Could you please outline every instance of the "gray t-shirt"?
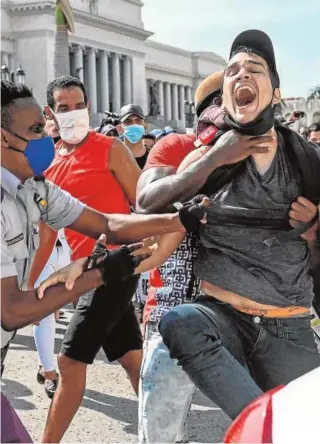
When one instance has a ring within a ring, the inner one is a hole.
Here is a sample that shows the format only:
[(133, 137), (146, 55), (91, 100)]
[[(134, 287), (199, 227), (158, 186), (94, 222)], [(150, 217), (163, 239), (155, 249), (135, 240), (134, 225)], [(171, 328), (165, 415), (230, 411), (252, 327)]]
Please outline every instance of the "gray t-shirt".
[[(263, 242), (280, 234), (283, 231), (259, 227), (253, 222), (260, 218), (275, 219), (282, 215), (284, 222), (288, 222), (288, 214), (291, 204), (300, 194), (299, 184), (289, 174), (289, 165), (283, 143), (280, 139), (279, 147), (271, 165), (264, 175), (259, 174), (251, 157), (247, 159), (244, 171), (211, 197), (214, 201), (208, 212), (208, 223), (202, 229), (200, 237), (201, 245), (194, 272), (199, 278), (260, 303), (282, 307), (294, 305), (310, 308), (313, 295), (313, 283), (308, 273), (309, 267), (309, 254), (306, 242), (301, 238), (288, 241), (269, 247)], [(248, 225), (229, 221), (222, 223), (217, 218), (228, 215), (232, 216), (241, 215), (248, 217)]]

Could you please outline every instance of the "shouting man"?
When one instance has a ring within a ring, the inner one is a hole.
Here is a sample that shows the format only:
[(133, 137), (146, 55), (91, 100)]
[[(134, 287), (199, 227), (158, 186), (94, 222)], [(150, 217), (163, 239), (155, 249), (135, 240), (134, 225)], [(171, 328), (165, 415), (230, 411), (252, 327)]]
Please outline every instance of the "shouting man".
[(160, 322), (159, 329), (172, 357), (176, 359), (197, 387), (232, 418), (264, 391), (288, 382), (320, 365), (320, 360), (310, 323), (310, 309), (313, 297), (313, 283), (309, 272), (310, 266), (317, 266), (320, 254), (317, 238), (318, 222), (317, 206), (320, 193), (320, 153), (315, 145), (307, 142), (291, 130), (274, 123), (274, 105), (280, 102), (279, 80), (271, 39), (261, 31), (252, 30), (241, 33), (233, 43), (223, 82), (223, 105), (226, 111), (224, 126), (230, 128), (203, 157), (219, 151), (223, 145), (237, 137), (244, 141), (265, 134), (264, 152), (244, 156), (233, 169), (228, 181), (217, 189), (213, 174), (206, 189), (210, 187), (212, 204), (208, 212), (207, 227), (200, 230), (200, 250), (195, 266), (195, 275), (202, 280), (201, 288), (205, 294), (194, 303), (173, 308)]

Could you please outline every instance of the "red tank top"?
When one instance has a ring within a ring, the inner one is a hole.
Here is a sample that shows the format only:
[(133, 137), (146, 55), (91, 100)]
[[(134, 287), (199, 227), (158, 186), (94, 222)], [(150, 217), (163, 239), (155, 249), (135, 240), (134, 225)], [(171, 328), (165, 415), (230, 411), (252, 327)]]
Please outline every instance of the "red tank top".
[[(114, 139), (95, 132), (90, 132), (85, 142), (71, 154), (63, 155), (57, 153), (63, 142), (57, 142), (55, 159), (45, 173), (46, 178), (90, 207), (103, 213), (109, 213), (130, 214), (130, 205), (121, 187), (118, 183), (113, 173), (109, 170), (108, 166), (110, 149)], [(89, 255), (94, 247), (95, 240), (69, 229), (65, 230), (67, 240), (72, 251), (72, 259), (75, 260)]]

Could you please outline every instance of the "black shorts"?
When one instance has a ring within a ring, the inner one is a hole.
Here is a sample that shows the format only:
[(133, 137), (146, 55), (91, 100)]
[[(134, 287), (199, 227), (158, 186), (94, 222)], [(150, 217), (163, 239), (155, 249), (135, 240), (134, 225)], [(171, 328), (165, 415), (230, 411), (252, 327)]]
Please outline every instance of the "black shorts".
[(134, 307), (132, 303), (132, 299), (137, 287), (139, 276), (133, 276), (117, 283), (99, 287), (93, 292), (88, 293), (80, 297), (77, 307), (66, 332), (61, 349), (61, 353), (74, 360), (88, 364), (92, 364), (101, 346), (110, 362), (120, 358), (129, 351), (142, 349), (142, 337), (139, 324), (137, 320)]

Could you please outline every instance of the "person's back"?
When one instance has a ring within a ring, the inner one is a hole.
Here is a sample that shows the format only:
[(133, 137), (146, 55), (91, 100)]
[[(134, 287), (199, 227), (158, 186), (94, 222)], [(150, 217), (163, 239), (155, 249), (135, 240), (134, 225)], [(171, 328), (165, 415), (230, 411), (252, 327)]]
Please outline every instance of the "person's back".
[[(108, 167), (110, 151), (114, 139), (95, 132), (89, 132), (85, 142), (73, 152), (64, 154), (60, 149), (62, 145), (61, 140), (56, 146), (56, 155), (54, 161), (46, 172), (47, 179), (64, 189), (84, 203), (93, 208), (104, 213), (109, 213), (130, 214), (130, 208), (129, 202), (115, 176)], [(90, 238), (66, 229), (66, 237), (72, 251), (72, 260), (88, 255), (92, 249), (94, 241)]]

